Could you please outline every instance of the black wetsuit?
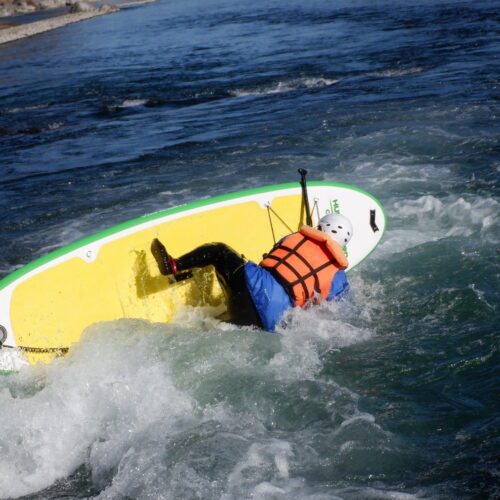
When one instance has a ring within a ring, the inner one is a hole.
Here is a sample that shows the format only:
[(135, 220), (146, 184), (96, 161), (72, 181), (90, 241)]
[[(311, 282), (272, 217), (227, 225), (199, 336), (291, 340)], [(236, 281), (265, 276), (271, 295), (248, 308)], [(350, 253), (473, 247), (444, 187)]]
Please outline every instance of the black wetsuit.
[(231, 317), (231, 322), (240, 325), (255, 325), (262, 328), (262, 323), (256, 309), (247, 287), (244, 267), (246, 263), (243, 257), (226, 245), (222, 243), (213, 243), (200, 246), (176, 259), (177, 271), (181, 271), (197, 267), (204, 267), (212, 264), (222, 285), (226, 289), (229, 300), (229, 310)]

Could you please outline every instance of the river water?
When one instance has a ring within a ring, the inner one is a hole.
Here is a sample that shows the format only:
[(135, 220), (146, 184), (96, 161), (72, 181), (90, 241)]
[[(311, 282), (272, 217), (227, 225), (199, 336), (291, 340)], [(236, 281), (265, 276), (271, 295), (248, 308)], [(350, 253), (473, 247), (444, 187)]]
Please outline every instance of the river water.
[(353, 297), (349, 304), (331, 304), (290, 314), (290, 327), (275, 335), (206, 320), (201, 311), (186, 310), (175, 325), (126, 320), (92, 326), (65, 359), (0, 377), (0, 498), (203, 499), (332, 499), (497, 498), (500, 493), (499, 435), (498, 246), (499, 106), (499, 17), (497, 1), (299, 0), (171, 0), (128, 9), (0, 47), (0, 149), (1, 277), (49, 251), (120, 222), (186, 202), (247, 188), (298, 180), (297, 168), (307, 168), (311, 179), (349, 183), (371, 192), (385, 205), (389, 227), (379, 248), (350, 275)]

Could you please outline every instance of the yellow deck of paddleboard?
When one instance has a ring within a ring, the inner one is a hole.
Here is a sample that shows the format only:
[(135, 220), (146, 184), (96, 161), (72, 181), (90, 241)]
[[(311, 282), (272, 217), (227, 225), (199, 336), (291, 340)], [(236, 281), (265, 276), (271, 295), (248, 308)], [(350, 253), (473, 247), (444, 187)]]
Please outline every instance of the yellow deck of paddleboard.
[[(179, 282), (161, 275), (150, 250), (152, 239), (159, 238), (173, 256), (179, 256), (203, 243), (222, 241), (257, 263), (276, 240), (298, 229), (305, 221), (305, 211), (299, 185), (292, 184), (242, 192), (160, 212), (122, 225), (71, 245), (35, 262), (0, 282), (0, 321), (5, 345), (21, 348), (24, 358), (31, 363), (39, 361), (48, 362), (57, 355), (51, 349), (68, 347), (78, 340), (86, 327), (97, 322), (126, 318), (141, 318), (156, 322), (171, 322), (179, 309), (186, 305), (213, 306), (213, 310), (220, 314), (225, 308), (225, 298), (213, 271), (194, 270), (192, 278)], [(376, 232), (366, 229), (373, 241), (363, 243), (363, 248), (353, 257), (358, 263), (376, 246), (383, 232), (385, 221), (382, 208), (373, 197), (353, 187), (319, 182), (310, 184), (309, 195), (315, 221), (329, 211), (351, 212), (355, 229), (352, 248), (356, 248), (355, 236), (362, 224), (353, 215), (361, 200), (379, 211), (378, 223), (384, 225)], [(364, 215), (368, 220), (367, 207)]]

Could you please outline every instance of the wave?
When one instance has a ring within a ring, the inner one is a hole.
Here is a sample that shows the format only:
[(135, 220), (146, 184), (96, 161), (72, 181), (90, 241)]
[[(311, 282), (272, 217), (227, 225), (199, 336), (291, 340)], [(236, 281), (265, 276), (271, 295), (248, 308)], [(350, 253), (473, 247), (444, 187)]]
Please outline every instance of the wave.
[[(294, 323), (281, 335), (263, 334), (251, 328), (243, 328), (209, 319), (199, 309), (187, 308), (178, 318), (179, 324), (156, 324), (135, 320), (123, 320), (93, 325), (69, 354), (49, 365), (31, 367), (5, 379), (6, 389), (0, 393), (3, 420), (4, 452), (0, 458), (0, 497), (14, 497), (34, 493), (46, 488), (57, 491), (60, 478), (70, 488), (72, 475), (78, 475), (78, 492), (84, 479), (105, 498), (113, 498), (118, 492), (134, 498), (151, 496), (156, 491), (172, 492), (172, 498), (189, 497), (188, 490), (207, 498), (247, 498), (254, 493), (279, 489), (305, 496), (309, 487), (299, 478), (315, 457), (295, 456), (295, 448), (322, 446), (325, 436), (302, 431), (312, 416), (318, 420), (331, 413), (338, 423), (327, 437), (330, 454), (337, 454), (339, 462), (348, 465), (353, 454), (359, 453), (359, 442), (376, 454), (381, 443), (387, 449), (387, 434), (375, 421), (374, 417), (357, 409), (357, 395), (320, 375), (328, 351), (366, 339), (372, 334), (348, 324), (349, 316), (339, 319), (339, 309), (332, 305), (332, 309), (322, 306), (319, 319), (311, 326), (312, 313), (295, 314)], [(307, 397), (308, 411), (303, 410), (304, 395), (313, 385), (318, 387)], [(277, 425), (284, 429), (279, 438), (270, 429)], [(161, 473), (148, 474), (159, 469)]]
[(119, 106), (119, 107), (124, 108), (134, 107), (143, 106), (147, 104), (149, 99), (145, 99), (137, 98), (135, 99), (125, 99)]
[(27, 111), (34, 111), (47, 108), (50, 106), (47, 104), (39, 104), (37, 105), (24, 106), (20, 107), (8, 108), (2, 111), (0, 111), (1, 113), (10, 114), (14, 114), (21, 113)]
[(134, 108), (138, 108), (148, 106), (155, 103), (149, 99), (145, 98), (131, 98), (129, 99), (125, 99), (120, 101), (116, 101), (111, 104), (106, 104), (104, 107), (104, 111), (107, 113), (114, 113), (121, 112), (127, 110), (133, 110)]
[(369, 76), (384, 77), (395, 77), (404, 76), (422, 73), (425, 69), (421, 67), (411, 67), (413, 68), (399, 69), (389, 69), (372, 72), (368, 73)]
[(35, 135), (56, 130), (62, 127), (66, 123), (62, 121), (55, 121), (44, 124), (31, 125), (20, 128), (12, 128), (8, 129), (6, 128), (0, 127), (0, 135), (6, 136), (17, 135)]
[(57, 122), (52, 122), (47, 124), (47, 129), (50, 130), (56, 130), (63, 126), (65, 122), (61, 121), (55, 121)]
[(429, 220), (436, 221), (436, 226), (447, 228), (446, 235), (451, 236), (459, 235), (468, 236), (477, 231), (486, 231), (492, 227), (500, 210), (500, 203), (494, 198), (477, 197), (469, 200), (455, 195), (446, 197), (442, 199), (432, 195), (425, 195), (416, 199), (394, 203), (394, 208), (400, 217), (415, 217), (427, 225)]
[(442, 198), (432, 195), (424, 195), (417, 198), (394, 202), (386, 205), (387, 213), (391, 214), (391, 226), (374, 257), (385, 259), (388, 254), (399, 253), (416, 246), (431, 242), (453, 237), (469, 238), (473, 237), (480, 238), (483, 243), (498, 244), (498, 228), (497, 217), (500, 210), (500, 203), (495, 198), (487, 197), (476, 197), (469, 199), (455, 195), (449, 195)]
[(269, 86), (253, 88), (254, 89), (238, 89), (229, 92), (231, 96), (236, 97), (267, 95), (292, 91), (295, 90), (313, 88), (319, 88), (333, 85), (339, 82), (339, 79), (330, 79), (318, 77), (304, 77), (282, 82)]

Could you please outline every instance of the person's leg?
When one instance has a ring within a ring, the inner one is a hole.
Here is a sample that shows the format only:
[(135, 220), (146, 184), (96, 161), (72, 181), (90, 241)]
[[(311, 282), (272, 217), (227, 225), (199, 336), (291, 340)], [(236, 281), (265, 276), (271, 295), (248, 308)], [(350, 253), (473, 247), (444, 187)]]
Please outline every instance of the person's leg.
[(177, 271), (186, 270), (195, 267), (204, 267), (209, 265), (213, 265), (220, 280), (227, 289), (230, 298), (229, 308), (233, 323), (234, 322), (241, 325), (256, 325), (262, 327), (261, 322), (251, 297), (247, 289), (244, 268), (245, 262), (244, 258), (222, 242), (203, 245), (186, 254), (176, 259)]
[(238, 268), (244, 266), (245, 262), (243, 258), (229, 247), (222, 243), (214, 243), (200, 246), (176, 259), (177, 271), (181, 271), (197, 267), (204, 267), (210, 265), (214, 266), (219, 276), (223, 278), (227, 285), (231, 287), (231, 284), (234, 279), (234, 274)]

